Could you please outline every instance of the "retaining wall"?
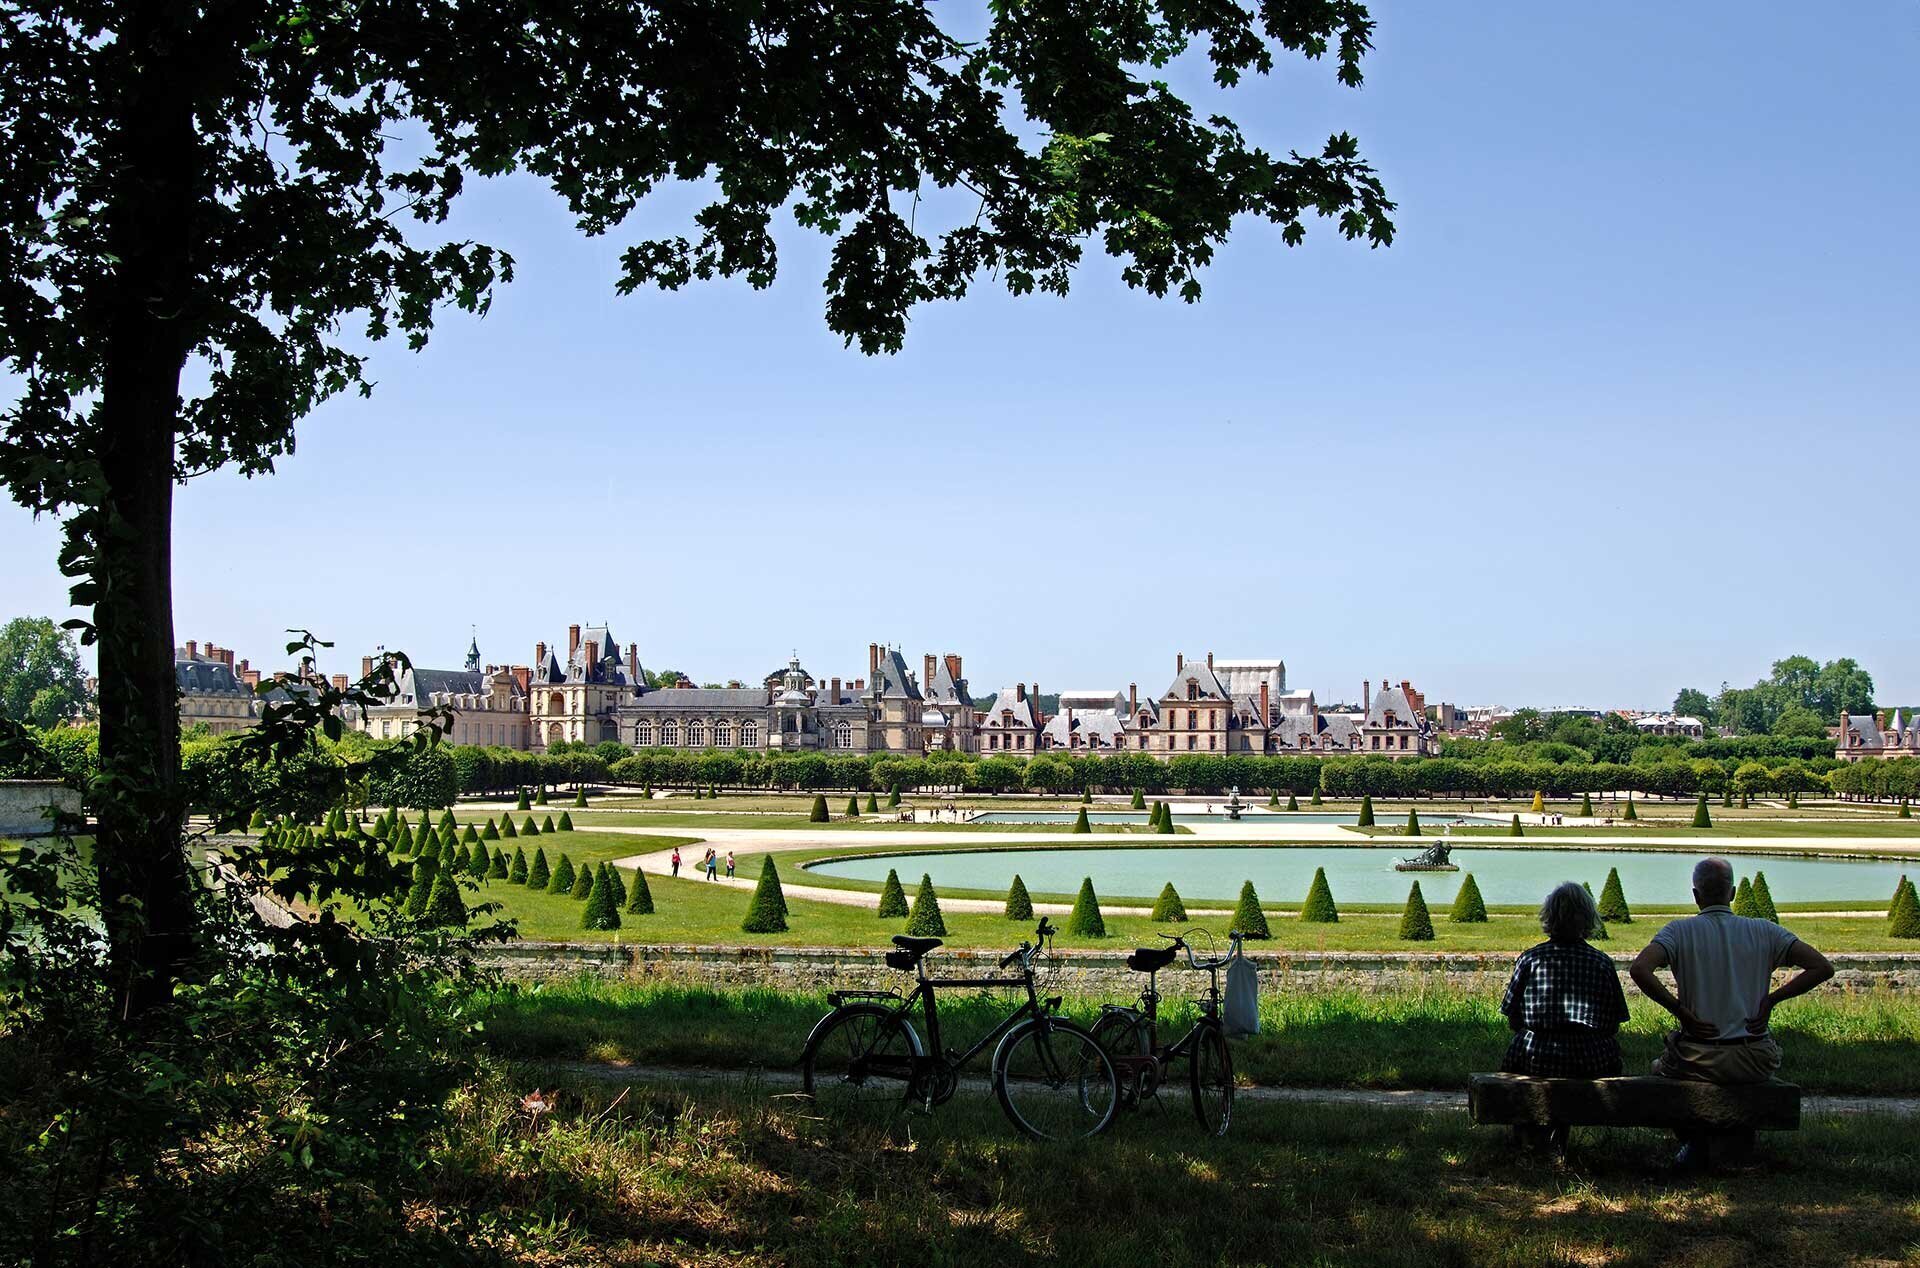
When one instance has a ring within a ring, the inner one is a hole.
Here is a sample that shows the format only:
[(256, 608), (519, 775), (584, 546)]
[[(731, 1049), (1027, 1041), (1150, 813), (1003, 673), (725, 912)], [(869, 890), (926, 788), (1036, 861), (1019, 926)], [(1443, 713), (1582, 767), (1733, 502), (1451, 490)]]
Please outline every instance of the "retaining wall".
[[(672, 981), (723, 986), (760, 986), (799, 990), (904, 986), (910, 978), (883, 965), (880, 949), (561, 943), (523, 942), (488, 948), (484, 958), (512, 979), (549, 982), (586, 975), (615, 979)], [(1504, 986), (1514, 955), (1381, 952), (1269, 952), (1249, 954), (1260, 970), (1263, 992), (1333, 987), (1373, 989), (1423, 984), (1458, 986), (1495, 991)], [(1124, 967), (1128, 950), (1060, 952), (1042, 980), (1054, 992), (1122, 997), (1138, 992), (1143, 978)], [(1837, 985), (1859, 989), (1881, 986), (1899, 989), (1920, 989), (1920, 956), (1897, 953), (1846, 953), (1833, 955)], [(964, 977), (992, 975), (1002, 952), (941, 948), (930, 962), (941, 976)], [(1161, 987), (1169, 995), (1197, 990), (1206, 979), (1181, 967), (1162, 972)], [(1614, 957), (1624, 975), (1629, 957)]]
[(49, 806), (76, 816), (81, 813), (81, 802), (79, 793), (55, 781), (0, 780), (0, 837), (23, 837), (47, 834), (51, 826), (45, 814)]

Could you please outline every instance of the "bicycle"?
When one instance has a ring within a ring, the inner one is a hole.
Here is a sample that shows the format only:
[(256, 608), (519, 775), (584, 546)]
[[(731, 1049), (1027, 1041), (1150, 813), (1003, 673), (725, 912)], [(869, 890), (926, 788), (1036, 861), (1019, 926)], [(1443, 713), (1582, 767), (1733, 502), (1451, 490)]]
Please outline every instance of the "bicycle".
[[(1183, 937), (1159, 934), (1173, 944), (1165, 948), (1139, 948), (1127, 959), (1127, 968), (1147, 974), (1147, 984), (1140, 997), (1140, 1007), (1105, 1005), (1092, 1033), (1109, 1054), (1120, 1080), (1121, 1108), (1131, 1110), (1157, 1095), (1175, 1061), (1187, 1058), (1190, 1088), (1195, 1116), (1210, 1136), (1225, 1136), (1230, 1126), (1234, 1094), (1232, 1060), (1220, 1014), (1219, 970), (1241, 954), (1242, 934), (1230, 931), (1231, 949), (1227, 956), (1199, 960)], [(1183, 950), (1191, 968), (1208, 971), (1211, 985), (1198, 1003), (1199, 1015), (1191, 1029), (1176, 1042), (1162, 1047), (1159, 1042), (1157, 972), (1172, 963)]]
[[(1025, 1135), (1042, 1139), (1084, 1138), (1108, 1129), (1118, 1108), (1119, 1086), (1114, 1064), (1089, 1031), (1056, 1015), (1061, 999), (1039, 997), (1032, 960), (1049, 950), (1054, 930), (1043, 916), (1033, 942), (1024, 941), (998, 963), (1001, 971), (1018, 964), (1019, 975), (978, 978), (929, 977), (924, 960), (943, 940), (896, 935), (885, 959), (888, 967), (917, 975), (914, 989), (902, 999), (898, 991), (841, 990), (827, 996), (833, 1009), (812, 1028), (801, 1059), (804, 1093), (827, 1113), (849, 1114), (863, 1107), (890, 1110), (918, 1104), (926, 1113), (950, 1099), (958, 1089), (960, 1070), (993, 1044), (991, 1066), (994, 1091), (1005, 1116)], [(941, 988), (1024, 986), (1026, 999), (984, 1037), (961, 1052), (945, 1048), (935, 998)], [(925, 1044), (908, 1014), (919, 1003), (928, 1039)]]

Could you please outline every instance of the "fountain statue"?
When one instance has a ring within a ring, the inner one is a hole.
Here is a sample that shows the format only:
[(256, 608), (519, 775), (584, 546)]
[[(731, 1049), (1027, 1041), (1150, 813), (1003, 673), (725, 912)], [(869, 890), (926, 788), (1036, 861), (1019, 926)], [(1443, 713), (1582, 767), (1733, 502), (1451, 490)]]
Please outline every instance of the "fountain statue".
[(1229, 798), (1226, 804), (1226, 809), (1230, 820), (1239, 822), (1244, 805), (1240, 798), (1238, 788), (1236, 784), (1230, 790)]
[(1438, 841), (1428, 846), (1420, 855), (1394, 863), (1394, 869), (1401, 872), (1420, 871), (1447, 872), (1459, 870), (1458, 866), (1450, 862), (1451, 844), (1445, 841)]

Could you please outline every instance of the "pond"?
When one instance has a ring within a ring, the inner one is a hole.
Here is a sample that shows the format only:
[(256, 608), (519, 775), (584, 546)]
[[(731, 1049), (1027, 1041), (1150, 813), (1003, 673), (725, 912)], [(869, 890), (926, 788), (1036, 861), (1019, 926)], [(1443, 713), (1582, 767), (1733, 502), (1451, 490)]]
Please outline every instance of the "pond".
[[(1248, 808), (1243, 814), (1242, 823), (1257, 823), (1282, 831), (1288, 824), (1306, 824), (1356, 826), (1357, 812), (1273, 812)], [(987, 811), (974, 815), (968, 822), (980, 824), (1015, 824), (1066, 825), (1076, 821), (1077, 811)], [(1431, 829), (1447, 824), (1474, 826), (1505, 826), (1511, 819), (1481, 815), (1448, 813), (1422, 815), (1422, 825)], [(1098, 811), (1088, 810), (1090, 824), (1146, 824), (1148, 819), (1147, 811)], [(1176, 809), (1171, 813), (1175, 823), (1210, 823), (1227, 821), (1229, 817), (1224, 810), (1184, 812)]]
[[(1031, 891), (1070, 894), (1090, 875), (1101, 896), (1152, 897), (1170, 880), (1186, 900), (1234, 900), (1243, 881), (1251, 879), (1265, 904), (1290, 906), (1303, 900), (1316, 867), (1325, 867), (1336, 902), (1400, 903), (1416, 878), (1429, 904), (1450, 903), (1461, 880), (1470, 871), (1489, 904), (1533, 904), (1562, 880), (1587, 881), (1598, 894), (1609, 868), (1618, 867), (1628, 903), (1677, 906), (1690, 902), (1690, 871), (1700, 855), (1694, 853), (1602, 850), (1456, 848), (1451, 855), (1461, 872), (1408, 874), (1393, 871), (1393, 862), (1415, 852), (1416, 841), (1388, 848), (1282, 847), (1106, 848), (924, 853), (821, 861), (809, 871), (878, 882), (894, 867), (909, 888), (926, 872), (938, 887), (1004, 891), (1017, 872)], [(1764, 869), (1775, 903), (1887, 899), (1902, 873), (1920, 870), (1920, 861), (1740, 855), (1733, 858), (1740, 876)]]

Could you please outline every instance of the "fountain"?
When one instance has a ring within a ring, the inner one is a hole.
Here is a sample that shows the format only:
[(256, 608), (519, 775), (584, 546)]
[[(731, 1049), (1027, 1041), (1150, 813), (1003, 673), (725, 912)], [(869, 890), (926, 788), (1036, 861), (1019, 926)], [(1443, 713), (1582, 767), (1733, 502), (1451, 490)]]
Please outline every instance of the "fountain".
[(1226, 804), (1226, 810), (1231, 821), (1239, 821), (1244, 804), (1240, 798), (1238, 787), (1234, 785), (1230, 790), (1229, 798)]

